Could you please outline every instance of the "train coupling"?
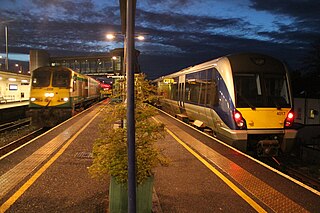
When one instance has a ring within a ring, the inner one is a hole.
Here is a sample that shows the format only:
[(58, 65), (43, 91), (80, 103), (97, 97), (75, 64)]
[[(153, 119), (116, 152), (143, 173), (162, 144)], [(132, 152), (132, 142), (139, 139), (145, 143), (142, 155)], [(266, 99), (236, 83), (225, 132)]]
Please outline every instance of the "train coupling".
[(279, 141), (275, 139), (270, 139), (272, 140), (260, 140), (257, 145), (257, 153), (259, 157), (264, 157), (277, 156), (280, 145), (279, 146)]

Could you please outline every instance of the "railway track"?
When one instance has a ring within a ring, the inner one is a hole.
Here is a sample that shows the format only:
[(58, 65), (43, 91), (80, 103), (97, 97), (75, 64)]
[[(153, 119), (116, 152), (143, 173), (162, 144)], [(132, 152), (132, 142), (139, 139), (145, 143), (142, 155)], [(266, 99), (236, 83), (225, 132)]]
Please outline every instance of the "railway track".
[(304, 163), (300, 160), (294, 157), (282, 156), (279, 157), (275, 158), (276, 157), (268, 158), (263, 160), (259, 159), (263, 162), (274, 168), (305, 184), (317, 190), (320, 190), (320, 175), (310, 171), (314, 170), (318, 169), (320, 173), (320, 169), (319, 164), (316, 169), (311, 165), (306, 163)]
[(320, 190), (320, 180), (318, 180), (310, 176), (305, 174), (301, 171), (297, 169), (290, 167), (286, 167), (285, 171), (286, 171), (288, 175), (296, 179), (317, 190)]
[(30, 118), (28, 118), (26, 119), (20, 120), (13, 122), (8, 123), (0, 125), (0, 133), (5, 133), (3, 132), (11, 131), (15, 129), (19, 128), (23, 126), (30, 125), (31, 121)]
[(26, 143), (36, 137), (42, 134), (48, 130), (44, 128), (42, 128), (37, 130), (36, 130), (16, 140), (1, 147), (0, 148), (0, 156), (2, 156), (13, 150), (22, 145)]

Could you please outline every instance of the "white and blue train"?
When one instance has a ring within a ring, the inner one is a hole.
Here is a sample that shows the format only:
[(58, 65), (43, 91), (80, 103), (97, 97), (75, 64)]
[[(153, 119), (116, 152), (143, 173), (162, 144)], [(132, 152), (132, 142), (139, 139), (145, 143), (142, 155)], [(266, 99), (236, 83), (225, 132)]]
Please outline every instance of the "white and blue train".
[(162, 109), (177, 117), (182, 115), (200, 126), (211, 130), (212, 134), (216, 137), (236, 148), (243, 151), (253, 151), (257, 153), (261, 156), (277, 155), (279, 150), (286, 152), (290, 151), (294, 144), (296, 132), (296, 130), (290, 128), (294, 119), (291, 89), (287, 67), (279, 60), (266, 55), (253, 53), (241, 53), (224, 56), (201, 64), (186, 68), (182, 70), (166, 76), (154, 80), (162, 97), (160, 101)]

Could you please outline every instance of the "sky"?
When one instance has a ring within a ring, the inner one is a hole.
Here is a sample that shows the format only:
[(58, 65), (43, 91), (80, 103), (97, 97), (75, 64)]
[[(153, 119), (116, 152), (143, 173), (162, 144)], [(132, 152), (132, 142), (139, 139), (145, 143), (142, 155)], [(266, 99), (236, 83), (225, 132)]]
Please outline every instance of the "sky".
[[(240, 52), (256, 52), (270, 55), (278, 58), (288, 63), (294, 69), (300, 65), (310, 48), (310, 44), (320, 39), (320, 5), (319, 0), (209, 0), (137, 0), (136, 17), (136, 34), (144, 34), (145, 40), (135, 42), (136, 47), (141, 53), (139, 59), (141, 71), (147, 74), (148, 78), (153, 79), (205, 61), (229, 54)], [(53, 56), (102, 54), (116, 48), (123, 48), (123, 39), (120, 35), (114, 42), (106, 39), (105, 35), (110, 32), (121, 32), (121, 26), (119, 0), (0, 0), (0, 54), (4, 56), (5, 48), (4, 24), (8, 25), (9, 33), (9, 58), (28, 60), (29, 49), (45, 49)]]

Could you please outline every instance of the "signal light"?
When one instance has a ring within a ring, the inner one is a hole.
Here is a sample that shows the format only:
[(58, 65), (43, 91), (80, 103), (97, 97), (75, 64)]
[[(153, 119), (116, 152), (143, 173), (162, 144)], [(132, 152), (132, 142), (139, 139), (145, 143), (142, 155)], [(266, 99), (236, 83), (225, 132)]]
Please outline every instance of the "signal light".
[(288, 113), (286, 118), (285, 121), (285, 127), (291, 127), (293, 125), (294, 119), (294, 113), (292, 111), (288, 111), (290, 112)]
[(246, 127), (246, 123), (242, 116), (242, 115), (239, 111), (235, 110), (233, 114), (233, 117), (236, 124), (239, 129), (245, 129)]

